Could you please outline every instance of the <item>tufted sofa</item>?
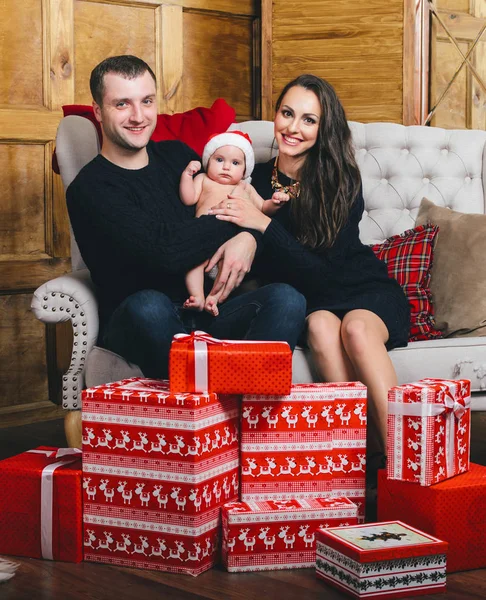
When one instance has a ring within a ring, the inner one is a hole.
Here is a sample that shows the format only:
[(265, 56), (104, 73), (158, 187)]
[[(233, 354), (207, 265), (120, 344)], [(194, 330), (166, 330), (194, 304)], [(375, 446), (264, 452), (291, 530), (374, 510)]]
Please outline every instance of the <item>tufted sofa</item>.
[[(363, 181), (365, 212), (360, 225), (361, 240), (365, 243), (376, 243), (413, 227), (420, 203), (424, 196), (441, 206), (446, 206), (461, 212), (486, 213), (486, 132), (474, 130), (445, 130), (437, 128), (381, 123), (364, 124), (350, 121), (358, 161)], [(35, 291), (32, 302), (33, 314), (45, 324), (71, 320), (74, 334), (71, 364), (63, 379), (62, 406), (67, 409), (74, 410), (81, 408), (81, 392), (82, 388), (141, 374), (140, 369), (112, 353), (96, 346), (98, 330), (97, 302), (94, 287), (72, 235), (72, 273), (59, 277), (44, 284)], [(393, 350), (391, 355), (400, 383), (410, 382), (424, 377), (471, 378), (473, 394), (472, 410), (486, 410), (486, 337), (467, 337), (412, 342), (407, 347)], [(57, 157), (65, 189), (81, 168), (99, 152), (98, 138), (93, 123), (81, 117), (69, 116), (61, 120), (56, 141)], [(257, 163), (269, 160), (274, 154), (273, 123), (264, 121), (250, 121), (230, 126), (245, 131), (252, 137)], [(293, 359), (293, 382), (309, 382), (315, 378), (311, 361), (304, 350), (297, 348)]]

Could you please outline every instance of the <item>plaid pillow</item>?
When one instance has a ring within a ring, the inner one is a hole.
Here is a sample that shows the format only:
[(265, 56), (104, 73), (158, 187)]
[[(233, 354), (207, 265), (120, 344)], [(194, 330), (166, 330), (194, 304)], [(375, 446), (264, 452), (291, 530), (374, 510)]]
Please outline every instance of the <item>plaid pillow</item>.
[(377, 257), (384, 262), (387, 266), (389, 276), (395, 278), (402, 287), (409, 301), (411, 309), (411, 321), (409, 341), (425, 340), (443, 337), (443, 333), (435, 328), (431, 295), (429, 285), (435, 239), (439, 228), (434, 225), (422, 225), (389, 238), (382, 243), (373, 245), (372, 248)]

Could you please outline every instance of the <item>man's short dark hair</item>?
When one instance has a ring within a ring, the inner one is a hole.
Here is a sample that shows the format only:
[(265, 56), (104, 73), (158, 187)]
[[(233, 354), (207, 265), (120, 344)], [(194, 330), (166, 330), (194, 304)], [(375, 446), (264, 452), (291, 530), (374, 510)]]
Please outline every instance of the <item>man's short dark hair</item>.
[(146, 62), (136, 56), (130, 55), (121, 55), (108, 58), (104, 60), (95, 67), (91, 73), (90, 82), (90, 88), (93, 99), (100, 106), (102, 106), (103, 95), (104, 91), (104, 76), (108, 73), (113, 73), (121, 76), (127, 79), (133, 79), (143, 75), (148, 71), (156, 84), (156, 78), (154, 72)]

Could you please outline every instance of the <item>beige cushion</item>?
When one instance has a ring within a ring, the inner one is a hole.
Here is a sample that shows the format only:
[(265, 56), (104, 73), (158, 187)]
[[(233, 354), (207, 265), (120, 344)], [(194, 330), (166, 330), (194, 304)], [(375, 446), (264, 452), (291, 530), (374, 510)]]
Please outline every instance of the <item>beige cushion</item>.
[(416, 221), (417, 225), (431, 223), (440, 226), (436, 243), (432, 268), (430, 287), (434, 304), (436, 326), (447, 335), (462, 336), (486, 336), (486, 215), (462, 213), (438, 206), (424, 197), (420, 206)]

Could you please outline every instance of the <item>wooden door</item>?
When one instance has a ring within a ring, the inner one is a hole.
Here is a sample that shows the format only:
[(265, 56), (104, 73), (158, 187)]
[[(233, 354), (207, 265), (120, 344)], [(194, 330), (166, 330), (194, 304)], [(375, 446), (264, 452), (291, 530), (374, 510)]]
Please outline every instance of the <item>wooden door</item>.
[(406, 10), (406, 39), (404, 51), (404, 71), (409, 91), (407, 105), (405, 124), (427, 124), (447, 128), (486, 129), (486, 0), (405, 0)]
[(68, 220), (60, 178), (51, 172), (51, 158), (62, 104), (91, 104), (88, 83), (91, 69), (107, 56), (128, 53), (143, 57), (159, 77), (159, 112), (175, 113), (197, 106), (208, 106), (218, 97), (224, 97), (236, 110), (240, 120), (260, 117), (257, 69), (259, 60), (258, 42), (260, 25), (256, 1), (245, 0), (102, 0), (0, 0), (0, 55), (2, 63), (2, 77), (0, 81), (0, 171), (3, 175), (0, 192), (0, 427), (54, 417), (60, 413), (56, 405), (62, 370), (69, 364), (70, 334), (69, 326), (46, 327), (35, 319), (30, 310), (32, 291), (43, 282), (70, 270)]

